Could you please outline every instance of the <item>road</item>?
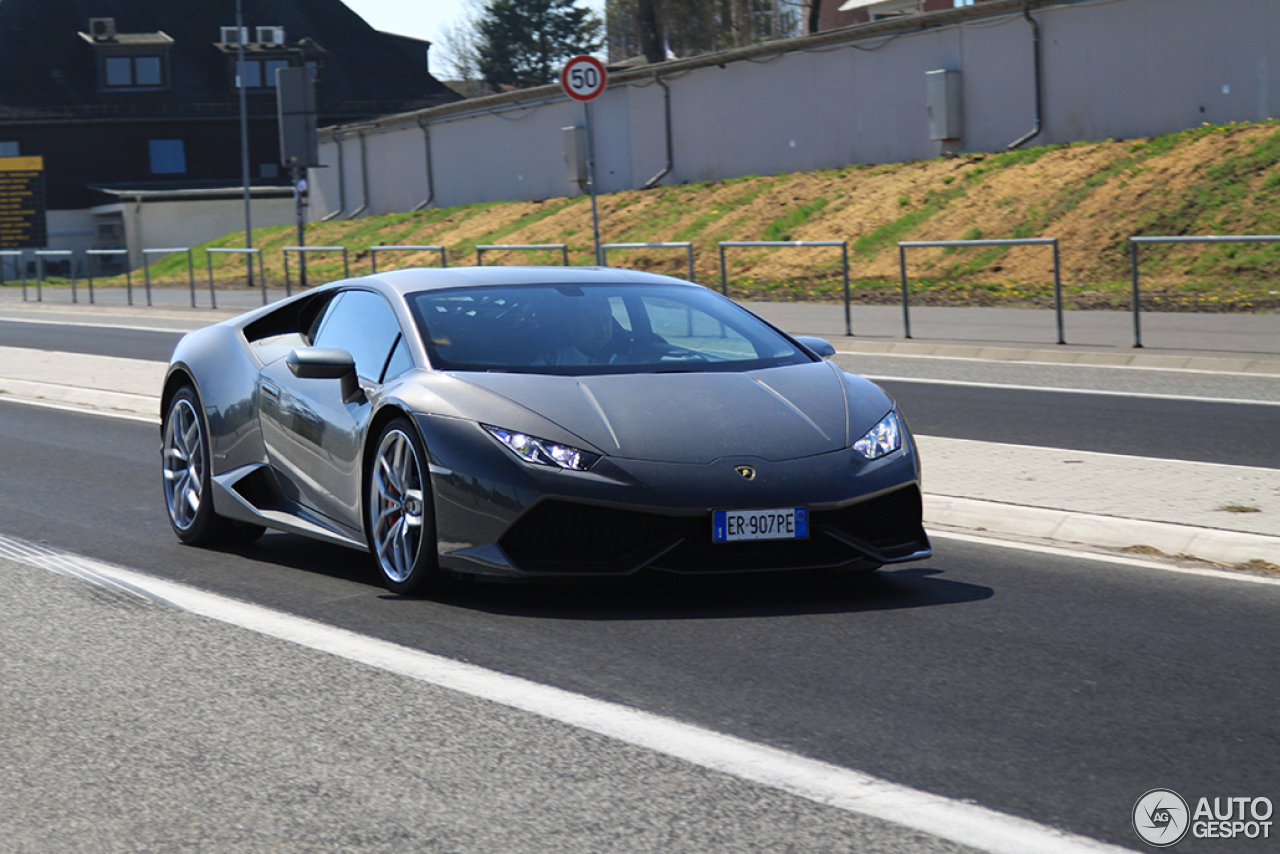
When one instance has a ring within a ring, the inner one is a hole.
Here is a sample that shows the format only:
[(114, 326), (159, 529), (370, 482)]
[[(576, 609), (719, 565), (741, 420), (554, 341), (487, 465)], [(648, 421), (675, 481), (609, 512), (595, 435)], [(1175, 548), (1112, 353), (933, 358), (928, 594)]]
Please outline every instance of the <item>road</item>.
[[(900, 404), (916, 433), (944, 437), (1280, 469), (1280, 381), (1270, 377), (1189, 377), (1182, 371), (1120, 371), (1096, 368), (1036, 366), (974, 366), (951, 360), (906, 360), (887, 357), (838, 355), (837, 360), (844, 368), (875, 377)], [(0, 339), (5, 345), (165, 362), (183, 333), (93, 325), (0, 321)], [(990, 381), (993, 370), (1000, 382)]]
[[(554, 588), (474, 584), (438, 600), (392, 598), (377, 584), (364, 556), (276, 533), (241, 551), (213, 552), (179, 546), (164, 518), (157, 475), (158, 429), (139, 423), (0, 402), (0, 534), (40, 542), (410, 647), (661, 714), (1123, 846), (1138, 848), (1127, 813), (1138, 794), (1158, 786), (1210, 795), (1280, 794), (1280, 727), (1277, 723), (1280, 588), (941, 537), (934, 560), (854, 581), (760, 581), (745, 583), (658, 580), (614, 587)], [(920, 432), (1006, 442), (1065, 442), (1065, 447), (1126, 453), (1117, 437), (1141, 435), (1146, 454), (1280, 468), (1272, 379), (1210, 389), (1229, 401), (1248, 395), (1251, 403), (1127, 396), (1110, 385), (1131, 381), (1128, 373), (1093, 384), (1106, 394), (955, 385), (969, 379), (903, 377), (887, 382)], [(173, 343), (174, 333), (42, 326), (20, 345), (0, 326), (6, 344), (145, 358)], [(1188, 839), (1178, 851), (1269, 850), (1240, 843)], [(1037, 384), (1061, 389), (1065, 374), (1056, 369), (1038, 374)], [(1160, 371), (1144, 381), (1145, 394), (1162, 395)], [(1215, 426), (1232, 425), (1230, 442)]]

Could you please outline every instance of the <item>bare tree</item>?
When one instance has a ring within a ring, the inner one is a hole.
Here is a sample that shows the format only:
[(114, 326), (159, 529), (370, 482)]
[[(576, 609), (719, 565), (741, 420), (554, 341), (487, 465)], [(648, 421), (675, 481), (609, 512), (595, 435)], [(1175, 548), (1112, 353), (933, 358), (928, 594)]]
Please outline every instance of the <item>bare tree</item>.
[(437, 51), (442, 51), (439, 61), (443, 70), (435, 75), (465, 97), (477, 97), (491, 92), (480, 71), (479, 35), (478, 24), (484, 12), (483, 0), (466, 0), (463, 11), (453, 24), (443, 28), (443, 36), (439, 44), (434, 46)]

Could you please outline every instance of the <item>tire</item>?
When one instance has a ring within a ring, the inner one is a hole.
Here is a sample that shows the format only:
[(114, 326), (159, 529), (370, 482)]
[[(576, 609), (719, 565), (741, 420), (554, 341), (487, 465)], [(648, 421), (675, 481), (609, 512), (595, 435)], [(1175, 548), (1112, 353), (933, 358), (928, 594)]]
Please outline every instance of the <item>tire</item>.
[(423, 593), (443, 589), (446, 576), (439, 570), (433, 500), (425, 463), (427, 455), (415, 427), (403, 418), (396, 418), (385, 426), (377, 438), (367, 477), (368, 488), (365, 501), (366, 531), (369, 547), (384, 584), (397, 594)]
[(265, 531), (265, 527), (241, 523), (218, 516), (214, 511), (211, 486), (210, 447), (207, 424), (199, 398), (194, 388), (188, 385), (181, 388), (175, 393), (166, 412), (162, 433), (162, 479), (168, 519), (179, 540), (189, 545), (222, 546), (247, 544), (259, 538)]

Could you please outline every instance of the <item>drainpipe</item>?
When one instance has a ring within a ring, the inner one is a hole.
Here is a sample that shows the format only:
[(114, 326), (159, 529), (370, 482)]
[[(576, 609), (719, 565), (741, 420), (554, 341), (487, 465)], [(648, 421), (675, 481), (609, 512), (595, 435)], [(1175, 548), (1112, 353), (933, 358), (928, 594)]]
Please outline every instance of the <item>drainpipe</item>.
[(665, 130), (666, 138), (666, 163), (663, 169), (651, 178), (643, 185), (642, 189), (650, 189), (657, 185), (659, 181), (669, 174), (673, 166), (673, 148), (671, 114), (670, 90), (659, 74), (655, 71), (654, 76), (655, 81), (663, 89), (664, 97)]
[(1033, 70), (1035, 94), (1035, 121), (1033, 129), (1023, 136), (1007, 145), (1007, 149), (1012, 150), (1020, 147), (1040, 133), (1042, 125), (1041, 62), (1040, 33), (1038, 24), (1031, 16), (1029, 11), (1028, 0), (1023, 0), (1022, 4), (1023, 16), (1032, 27)]
[(335, 133), (333, 137), (337, 147), (337, 158), (339, 189), (339, 208), (327, 214), (321, 218), (321, 221), (330, 221), (342, 215), (346, 207), (345, 180), (344, 161), (342, 147), (342, 138), (339, 134)]
[(367, 162), (367, 154), (365, 138), (365, 128), (359, 128), (357, 132), (360, 145), (361, 170), (363, 201), (360, 207), (347, 216), (346, 219), (354, 219), (364, 212), (369, 206), (369, 188)]
[(429, 126), (419, 117), (417, 122), (424, 136), (425, 156), (425, 162), (428, 191), (427, 198), (412, 208), (411, 212), (417, 212), (427, 207), (433, 202), (435, 193), (434, 187), (432, 161), (431, 142)]

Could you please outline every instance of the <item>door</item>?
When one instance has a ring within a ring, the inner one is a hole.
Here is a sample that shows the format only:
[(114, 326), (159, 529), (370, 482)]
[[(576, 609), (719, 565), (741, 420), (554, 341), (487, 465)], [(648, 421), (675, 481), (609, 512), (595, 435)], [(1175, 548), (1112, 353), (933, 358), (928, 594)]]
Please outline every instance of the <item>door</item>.
[(303, 509), (320, 515), (356, 536), (362, 531), (360, 499), (363, 477), (360, 469), (364, 433), (372, 410), (370, 395), (375, 394), (393, 349), (402, 335), (399, 323), (389, 303), (379, 293), (349, 289), (332, 300), (318, 320), (310, 337), (312, 346), (341, 348), (353, 356), (362, 392), (350, 400), (343, 401), (340, 381), (333, 379), (301, 379), (294, 376), (283, 358), (262, 369), (260, 377), (260, 417), (268, 456), (287, 492)]

